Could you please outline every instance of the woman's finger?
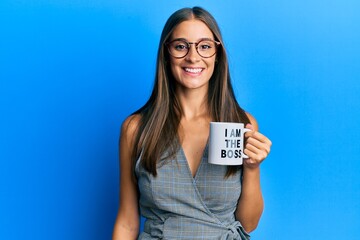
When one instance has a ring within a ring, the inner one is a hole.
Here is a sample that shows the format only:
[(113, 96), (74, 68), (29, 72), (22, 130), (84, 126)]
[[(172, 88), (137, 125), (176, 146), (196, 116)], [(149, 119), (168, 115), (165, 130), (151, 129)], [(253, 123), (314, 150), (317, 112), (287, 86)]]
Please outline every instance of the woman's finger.
[(247, 139), (246, 144), (245, 146), (250, 145), (251, 145), (259, 149), (260, 150), (265, 150), (268, 154), (270, 151), (270, 145), (266, 143), (261, 142), (258, 140), (254, 138), (251, 137)]
[(249, 158), (259, 163), (260, 163), (267, 157), (267, 153), (265, 151), (261, 151), (257, 152), (256, 153), (248, 149), (245, 149), (244, 152)]
[(264, 135), (259, 132), (255, 131), (250, 131), (246, 133), (245, 132), (245, 137), (249, 138), (251, 137), (256, 139), (261, 142), (262, 142), (271, 146), (272, 144), (270, 140)]

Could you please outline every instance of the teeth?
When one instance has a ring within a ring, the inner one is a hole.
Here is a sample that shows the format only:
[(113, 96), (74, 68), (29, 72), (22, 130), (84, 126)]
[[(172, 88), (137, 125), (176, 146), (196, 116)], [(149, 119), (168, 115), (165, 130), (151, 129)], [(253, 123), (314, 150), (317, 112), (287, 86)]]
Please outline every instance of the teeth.
[(200, 68), (185, 68), (186, 73), (187, 72), (194, 73), (198, 73), (202, 71), (202, 69)]

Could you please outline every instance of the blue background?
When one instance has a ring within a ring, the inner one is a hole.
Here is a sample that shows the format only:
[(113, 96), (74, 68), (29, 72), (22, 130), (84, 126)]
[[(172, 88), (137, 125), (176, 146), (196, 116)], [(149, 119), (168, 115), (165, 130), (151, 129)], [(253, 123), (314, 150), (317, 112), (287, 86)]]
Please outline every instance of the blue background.
[(272, 152), (262, 166), (262, 187), (265, 200), (265, 210), (257, 230), (252, 235), (254, 240), (339, 239), (360, 239), (360, 166), (359, 159), (360, 113), (360, 2), (356, 0), (308, 0), (200, 1), (186, 1), (44, 0), (1, 0), (0, 6), (0, 239), (110, 239), (118, 204), (119, 177), (117, 147), (120, 126), (123, 119), (146, 101), (152, 88), (158, 43), (163, 25), (170, 14), (181, 7), (199, 5), (209, 10), (219, 22), (228, 51), (232, 76), (238, 100), (243, 107), (257, 118), (261, 131), (273, 140)]

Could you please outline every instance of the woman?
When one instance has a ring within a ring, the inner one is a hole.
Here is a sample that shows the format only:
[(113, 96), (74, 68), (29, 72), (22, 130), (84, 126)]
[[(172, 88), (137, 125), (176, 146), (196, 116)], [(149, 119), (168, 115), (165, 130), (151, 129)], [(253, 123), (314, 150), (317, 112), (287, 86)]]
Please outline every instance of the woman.
[[(201, 7), (180, 9), (171, 16), (166, 23), (162, 33), (158, 52), (157, 69), (153, 91), (147, 103), (123, 122), (120, 140), (120, 167), (121, 171), (120, 204), (113, 235), (113, 240), (126, 239), (187, 239), (249, 239), (248, 233), (256, 228), (263, 210), (263, 201), (260, 185), (260, 164), (267, 156), (270, 151), (271, 142), (268, 138), (258, 132), (258, 127), (255, 119), (238, 106), (231, 85), (226, 54), (219, 28), (213, 17)], [(207, 145), (209, 133), (209, 125), (210, 121), (221, 122), (242, 122), (253, 131), (246, 133), (246, 143), (244, 153), (249, 156), (240, 167), (207, 164)], [(143, 233), (139, 235), (139, 210), (146, 219)]]

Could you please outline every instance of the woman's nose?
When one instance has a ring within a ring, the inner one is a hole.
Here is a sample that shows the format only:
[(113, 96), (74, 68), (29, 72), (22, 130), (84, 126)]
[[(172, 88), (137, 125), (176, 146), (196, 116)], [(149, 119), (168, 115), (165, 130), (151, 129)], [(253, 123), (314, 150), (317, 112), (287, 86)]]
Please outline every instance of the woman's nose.
[(194, 44), (190, 44), (190, 46), (188, 54), (186, 56), (186, 60), (193, 62), (199, 61), (201, 58), (201, 57), (198, 53), (195, 45)]

